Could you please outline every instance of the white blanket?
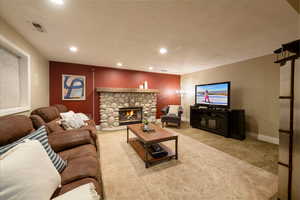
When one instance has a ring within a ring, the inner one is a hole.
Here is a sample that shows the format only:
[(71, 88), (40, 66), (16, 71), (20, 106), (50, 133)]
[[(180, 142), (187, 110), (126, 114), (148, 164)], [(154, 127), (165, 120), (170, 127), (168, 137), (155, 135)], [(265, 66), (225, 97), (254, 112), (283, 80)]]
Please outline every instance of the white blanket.
[(73, 129), (81, 128), (83, 126), (88, 125), (84, 122), (87, 120), (89, 120), (89, 119), (85, 114), (81, 113), (75, 113), (72, 111), (68, 111), (70, 112), (60, 113), (60, 115), (62, 119), (61, 123), (66, 130)]

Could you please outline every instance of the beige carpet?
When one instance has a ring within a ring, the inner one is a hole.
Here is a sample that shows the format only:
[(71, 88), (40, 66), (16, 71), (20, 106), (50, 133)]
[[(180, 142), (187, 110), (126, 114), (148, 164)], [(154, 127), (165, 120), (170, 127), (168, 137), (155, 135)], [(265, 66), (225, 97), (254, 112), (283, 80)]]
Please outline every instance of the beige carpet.
[[(126, 131), (118, 131), (111, 133), (99, 134), (101, 161), (105, 194), (106, 200), (155, 200), (187, 200), (191, 199), (196, 200), (200, 199), (207, 200), (266, 200), (272, 197), (277, 191), (277, 176), (231, 156), (184, 135), (179, 135), (179, 161), (173, 160), (169, 162), (162, 163), (153, 167), (146, 169), (143, 163), (132, 148), (126, 142)], [(167, 143), (171, 148), (174, 143)]]
[(238, 159), (246, 161), (246, 162), (270, 172), (276, 175), (278, 174), (278, 145), (267, 143), (262, 141), (258, 141), (258, 140), (248, 136), (245, 140), (239, 140), (228, 138), (202, 130), (194, 128), (189, 127), (187, 123), (183, 123), (180, 130), (171, 126), (167, 127), (175, 130), (173, 131), (178, 131), (182, 134), (186, 136), (190, 137), (202, 143), (212, 147), (228, 154)]

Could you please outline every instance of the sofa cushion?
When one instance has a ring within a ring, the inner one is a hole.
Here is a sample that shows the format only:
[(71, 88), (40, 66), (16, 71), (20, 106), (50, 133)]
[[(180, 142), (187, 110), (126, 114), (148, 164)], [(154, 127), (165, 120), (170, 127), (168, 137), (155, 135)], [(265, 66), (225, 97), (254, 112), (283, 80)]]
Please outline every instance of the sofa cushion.
[(87, 145), (82, 145), (75, 148), (69, 149), (58, 153), (62, 158), (63, 159), (69, 161), (67, 160), (73, 159), (78, 157), (91, 156), (97, 158), (97, 152), (95, 146), (91, 144), (85, 144)]
[(99, 195), (102, 195), (103, 193), (101, 185), (96, 179), (92, 178), (83, 178), (62, 186), (62, 187), (57, 190), (56, 195), (56, 196), (61, 195), (77, 187), (85, 184), (90, 183), (94, 184), (95, 188), (95, 189)]
[(0, 200), (49, 200), (53, 193), (59, 186), (61, 182), (61, 178), (59, 174), (51, 162), (46, 152), (42, 146), (41, 143), (36, 140), (29, 140), (19, 144), (7, 152), (0, 156), (1, 167), (0, 178), (1, 182), (0, 187)]
[(60, 118), (60, 116), (59, 112), (57, 108), (53, 106), (49, 106), (51, 107), (45, 107), (39, 108), (33, 111), (32, 111), (31, 115), (38, 115), (47, 123), (56, 119)]
[(12, 115), (14, 116), (10, 116), (0, 117), (0, 146), (6, 145), (15, 141), (27, 135), (34, 130), (33, 125), (31, 121), (27, 116), (21, 115)]
[(161, 121), (165, 121), (172, 122), (172, 121), (176, 122), (180, 120), (181, 118), (174, 114), (167, 114), (169, 115), (165, 115), (161, 116)]
[(28, 139), (33, 140), (38, 140), (43, 146), (56, 169), (60, 172), (62, 172), (66, 166), (66, 162), (57, 154), (55, 153), (51, 147), (48, 142), (48, 138), (45, 126), (42, 126), (42, 127), (28, 135), (10, 144), (0, 147), (0, 155), (4, 153), (21, 143)]
[(54, 104), (56, 105), (52, 105), (57, 108), (60, 113), (63, 112), (68, 112), (68, 108), (64, 105), (60, 104)]
[(86, 178), (90, 177), (97, 178), (98, 168), (98, 160), (92, 156), (86, 156), (84, 157), (79, 157), (72, 159), (71, 158), (68, 162), (68, 166), (65, 169), (61, 174), (62, 180), (62, 184), (64, 185), (72, 182), (79, 179)]
[(92, 137), (91, 136), (89, 131), (85, 130), (71, 130), (69, 131), (54, 132), (52, 133), (48, 136), (49, 143), (55, 152), (60, 152), (69, 149), (79, 146), (87, 144), (91, 144), (95, 145), (95, 143)]

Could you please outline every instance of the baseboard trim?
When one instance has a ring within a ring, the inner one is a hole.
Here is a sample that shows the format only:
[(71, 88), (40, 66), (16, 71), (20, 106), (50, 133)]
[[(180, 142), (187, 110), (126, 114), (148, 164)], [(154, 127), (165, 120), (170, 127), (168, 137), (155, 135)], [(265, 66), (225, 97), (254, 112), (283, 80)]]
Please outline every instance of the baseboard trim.
[(279, 145), (279, 138), (273, 137), (262, 135), (258, 135), (258, 140), (264, 141), (270, 143)]
[(185, 117), (183, 117), (182, 120), (184, 122), (190, 122), (190, 119)]
[(101, 130), (101, 126), (100, 125), (96, 125), (96, 130), (99, 131)]
[(278, 146), (279, 142), (279, 138), (273, 137), (268, 136), (256, 133), (250, 132), (248, 132), (247, 135), (249, 135), (249, 136), (254, 138), (260, 141), (263, 141), (268, 143), (277, 144)]
[[(279, 142), (279, 138), (273, 137), (268, 136), (252, 132), (247, 132), (247, 135), (260, 141), (263, 141), (268, 143), (277, 144), (278, 146)], [(110, 128), (103, 128), (102, 130), (100, 125), (97, 125), (96, 128), (97, 130), (108, 131), (113, 131), (122, 130), (126, 129), (126, 126), (122, 126)], [(161, 123), (161, 119), (159, 118), (157, 118), (156, 121), (157, 123)], [(183, 118), (183, 121), (185, 121), (185, 120)], [(188, 122), (190, 121), (186, 121), (187, 123)]]

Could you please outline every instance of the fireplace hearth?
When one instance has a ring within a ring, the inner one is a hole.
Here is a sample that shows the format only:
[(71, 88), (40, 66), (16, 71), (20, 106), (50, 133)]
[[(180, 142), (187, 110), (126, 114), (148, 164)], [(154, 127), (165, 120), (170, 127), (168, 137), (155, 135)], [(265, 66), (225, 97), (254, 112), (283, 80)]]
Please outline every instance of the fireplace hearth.
[(143, 108), (141, 107), (122, 107), (124, 108), (119, 108), (119, 125), (126, 125), (131, 124), (140, 123), (142, 122), (142, 118)]

